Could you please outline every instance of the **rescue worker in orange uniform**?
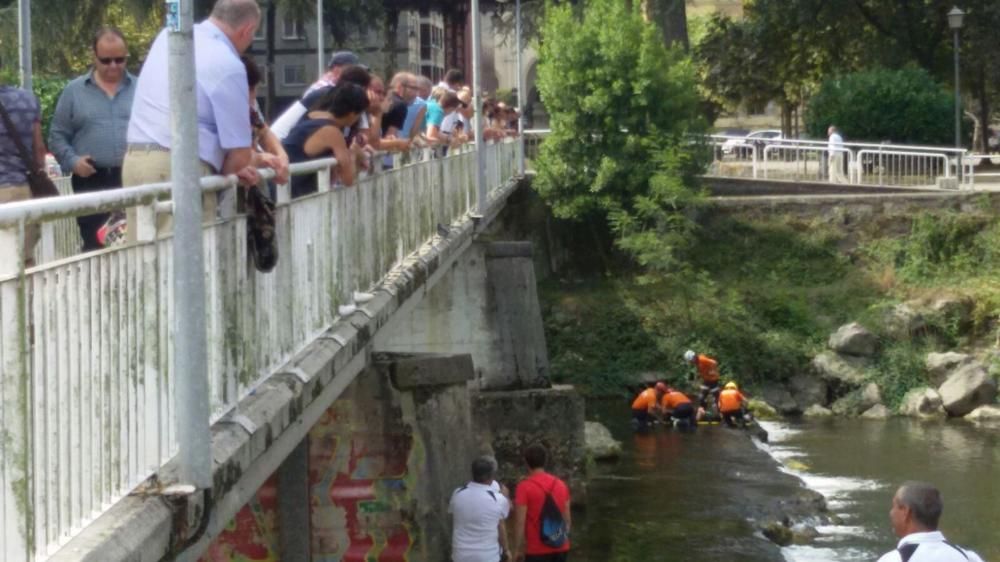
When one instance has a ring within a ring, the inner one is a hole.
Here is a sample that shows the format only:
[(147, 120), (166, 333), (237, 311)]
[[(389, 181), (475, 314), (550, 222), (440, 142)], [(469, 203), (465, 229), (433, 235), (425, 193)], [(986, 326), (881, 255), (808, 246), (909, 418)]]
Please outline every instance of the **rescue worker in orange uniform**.
[(696, 427), (696, 412), (689, 398), (683, 393), (669, 386), (661, 399), (661, 405), (664, 412), (675, 420), (677, 427), (682, 428)]
[(687, 350), (684, 354), (685, 361), (691, 364), (696, 368), (698, 375), (701, 379), (701, 386), (700, 390), (699, 403), (701, 407), (705, 407), (706, 399), (709, 394), (718, 395), (719, 391), (719, 384), (720, 376), (718, 366), (718, 362), (714, 359), (706, 355), (696, 353), (692, 350)]
[(655, 386), (644, 390), (635, 398), (632, 404), (632, 421), (634, 430), (645, 430), (652, 421), (654, 415), (659, 411), (661, 398), (667, 389), (666, 385), (659, 381)]
[(739, 390), (735, 382), (728, 382), (719, 395), (719, 409), (723, 421), (727, 426), (734, 427), (738, 424), (741, 428), (746, 426), (746, 422), (745, 418), (747, 399)]

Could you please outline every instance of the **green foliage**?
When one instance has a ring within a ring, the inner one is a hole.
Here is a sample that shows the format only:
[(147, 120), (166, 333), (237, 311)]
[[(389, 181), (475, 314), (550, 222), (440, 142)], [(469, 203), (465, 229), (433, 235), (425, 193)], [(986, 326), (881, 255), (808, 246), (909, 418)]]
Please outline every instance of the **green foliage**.
[(913, 217), (909, 235), (904, 237), (880, 239), (866, 246), (865, 254), (875, 262), (892, 268), (896, 276), (909, 283), (918, 285), (936, 282), (944, 277), (951, 279), (962, 276), (971, 276), (1000, 269), (1000, 224), (981, 215), (972, 215), (961, 213), (923, 213)]
[(826, 128), (832, 124), (837, 124), (848, 138), (861, 140), (921, 144), (945, 144), (953, 139), (954, 131), (953, 118), (954, 98), (924, 70), (910, 67), (902, 70), (877, 69), (849, 74), (825, 81), (816, 95), (810, 100), (805, 117), (806, 127), (811, 136), (821, 138), (826, 136)]
[(686, 135), (704, 131), (693, 67), (680, 50), (667, 50), (657, 28), (644, 20), (639, 8), (616, 0), (590, 0), (579, 15), (570, 5), (547, 4), (538, 71), (538, 87), (550, 118), (552, 132), (546, 140), (535, 163), (538, 175), (534, 185), (558, 217), (579, 220), (609, 220), (619, 246), (636, 256), (642, 264), (668, 268), (674, 263), (669, 254), (682, 242), (691, 226), (680, 211), (697, 200), (695, 177), (704, 164), (702, 150), (688, 142)]
[[(69, 81), (65, 79), (39, 76), (34, 76), (33, 81), (33, 92), (39, 100), (42, 111), (42, 118), (43, 138), (47, 140), (50, 123), (57, 102), (62, 90)], [(18, 84), (18, 73), (11, 69), (2, 69), (0, 73), (0, 84)]]
[[(746, 222), (718, 216), (693, 233), (690, 245), (680, 256), (688, 266), (671, 272), (649, 272), (636, 276), (615, 275), (615, 280), (573, 287), (549, 287), (542, 295), (547, 304), (546, 327), (553, 372), (557, 377), (591, 389), (618, 388), (630, 375), (652, 370), (677, 383), (690, 374), (680, 355), (689, 347), (718, 357), (723, 375), (747, 384), (790, 377), (804, 370), (815, 353), (838, 326), (859, 316), (881, 297), (878, 292), (837, 250), (838, 238), (828, 230), (812, 224), (770, 219)], [(602, 334), (591, 338), (592, 329)]]
[(897, 410), (901, 403), (904, 396), (909, 390), (927, 385), (925, 373), (925, 358), (930, 348), (921, 343), (908, 341), (902, 342), (889, 341), (887, 345), (878, 356), (874, 365), (869, 372), (869, 378), (880, 386), (883, 403), (892, 410)]

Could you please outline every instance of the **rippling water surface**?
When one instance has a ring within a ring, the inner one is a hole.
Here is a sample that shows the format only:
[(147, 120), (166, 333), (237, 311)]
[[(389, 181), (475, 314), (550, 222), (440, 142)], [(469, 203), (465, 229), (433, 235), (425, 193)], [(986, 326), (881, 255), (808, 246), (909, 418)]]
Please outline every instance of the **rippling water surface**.
[[(767, 445), (755, 444), (740, 433), (716, 426), (703, 427), (691, 434), (660, 429), (648, 435), (633, 435), (628, 426), (628, 411), (617, 403), (588, 404), (588, 417), (605, 423), (626, 450), (618, 463), (598, 466), (590, 488), (587, 510), (574, 521), (574, 562), (623, 562), (692, 560), (713, 561), (731, 560), (808, 562), (874, 560), (896, 543), (888, 524), (889, 501), (896, 486), (907, 478), (932, 481), (942, 489), (945, 501), (944, 532), (954, 541), (977, 550), (987, 561), (1000, 562), (1000, 429), (979, 428), (962, 422), (928, 423), (899, 419), (882, 422), (862, 420), (827, 420), (800, 423), (764, 422), (772, 438)], [(791, 494), (802, 485), (826, 495), (830, 509), (842, 518), (843, 525), (819, 527), (821, 535), (812, 545), (778, 548), (760, 536), (749, 522), (771, 498)]]

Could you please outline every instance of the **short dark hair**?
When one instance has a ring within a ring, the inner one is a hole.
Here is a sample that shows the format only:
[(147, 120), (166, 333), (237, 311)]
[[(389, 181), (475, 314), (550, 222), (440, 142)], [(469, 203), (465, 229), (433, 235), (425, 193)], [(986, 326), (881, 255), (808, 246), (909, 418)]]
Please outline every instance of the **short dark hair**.
[(247, 76), (248, 85), (251, 89), (257, 86), (261, 80), (261, 74), (258, 66), (252, 56), (251, 56), (245, 54), (240, 57), (245, 67)]
[(931, 530), (937, 530), (943, 509), (943, 503), (940, 492), (935, 486), (929, 483), (917, 481), (909, 481), (903, 483), (897, 493), (898, 502), (910, 510), (917, 522)]
[(444, 82), (447, 84), (464, 83), (465, 81), (464, 74), (461, 70), (453, 68), (447, 71), (444, 77)]
[(472, 477), (473, 481), (483, 484), (490, 484), (494, 479), (496, 468), (496, 462), (491, 456), (482, 456), (477, 458), (472, 462), (471, 469)]
[(526, 448), (523, 455), (526, 463), (530, 469), (545, 468), (547, 461), (548, 453), (546, 448), (540, 443), (533, 443)]
[(366, 89), (370, 86), (371, 78), (371, 74), (363, 67), (359, 65), (346, 66), (337, 80), (338, 85), (345, 83), (352, 83)]
[(327, 111), (338, 117), (343, 117), (350, 113), (362, 113), (368, 109), (369, 101), (366, 90), (357, 84), (345, 83), (326, 90), (312, 105), (309, 110)]
[(114, 26), (105, 25), (98, 28), (93, 37), (92, 44), (92, 50), (96, 55), (98, 42), (105, 37), (110, 35), (119, 38), (127, 47), (127, 42), (121, 30)]

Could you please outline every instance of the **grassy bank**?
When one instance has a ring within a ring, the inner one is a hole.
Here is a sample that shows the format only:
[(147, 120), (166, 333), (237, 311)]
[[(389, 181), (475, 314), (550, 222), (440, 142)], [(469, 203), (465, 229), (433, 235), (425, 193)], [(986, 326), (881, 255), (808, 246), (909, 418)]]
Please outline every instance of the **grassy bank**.
[(544, 282), (541, 292), (554, 378), (573, 383), (593, 394), (619, 393), (640, 372), (656, 372), (679, 382), (688, 374), (680, 356), (686, 348), (703, 351), (720, 358), (724, 375), (754, 387), (767, 380), (784, 380), (804, 371), (814, 355), (825, 347), (829, 334), (844, 323), (857, 320), (879, 333), (885, 310), (900, 302), (946, 293), (971, 296), (976, 304), (972, 325), (963, 326), (935, 325), (934, 336), (899, 340), (883, 337), (882, 351), (867, 375), (882, 386), (887, 403), (894, 407), (907, 389), (923, 384), (923, 362), (927, 351), (971, 346), (991, 338), (994, 320), (1000, 310), (1000, 229), (987, 213), (947, 214), (895, 217), (847, 229), (831, 221), (805, 220), (788, 217), (715, 217), (701, 222), (693, 244), (685, 256), (689, 270), (655, 278), (625, 267)]

